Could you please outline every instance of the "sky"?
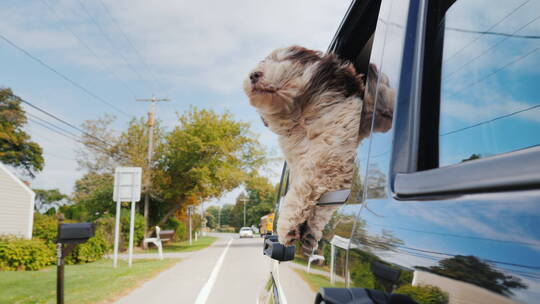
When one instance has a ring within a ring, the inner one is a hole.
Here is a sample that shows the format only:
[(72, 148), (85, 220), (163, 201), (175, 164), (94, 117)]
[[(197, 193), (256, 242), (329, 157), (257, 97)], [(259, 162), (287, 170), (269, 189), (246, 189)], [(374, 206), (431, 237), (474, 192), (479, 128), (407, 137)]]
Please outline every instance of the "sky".
[[(170, 131), (175, 124), (177, 115), (192, 106), (211, 109), (219, 113), (229, 111), (239, 120), (249, 122), (262, 143), (275, 156), (280, 156), (276, 136), (264, 127), (242, 91), (242, 81), (253, 66), (273, 49), (294, 44), (320, 50), (327, 49), (351, 1), (302, 0), (293, 2), (281, 0), (273, 1), (236, 0), (232, 1), (194, 1), (92, 0), (36, 0), (32, 1), (4, 0), (0, 12), (0, 87), (10, 87), (16, 95), (79, 127), (85, 120), (98, 118), (105, 114), (114, 114), (117, 118), (113, 126), (121, 131), (132, 116), (145, 116), (149, 103), (136, 102), (134, 98), (167, 97), (172, 101), (158, 104), (156, 115)], [(40, 119), (56, 123), (48, 117), (26, 105), (30, 120), (25, 128), (34, 140), (44, 148), (45, 168), (36, 178), (30, 181), (33, 188), (58, 188), (65, 193), (71, 193), (75, 181), (84, 174), (75, 161), (78, 143), (44, 128)], [(262, 173), (277, 182), (281, 164), (275, 164)], [(221, 198), (220, 203), (232, 203), (241, 188)]]

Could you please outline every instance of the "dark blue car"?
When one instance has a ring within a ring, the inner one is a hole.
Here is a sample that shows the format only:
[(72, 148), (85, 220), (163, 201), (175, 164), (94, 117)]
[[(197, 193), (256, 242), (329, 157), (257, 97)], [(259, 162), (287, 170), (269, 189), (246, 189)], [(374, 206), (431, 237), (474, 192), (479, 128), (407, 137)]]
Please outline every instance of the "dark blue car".
[[(377, 84), (387, 80), (395, 95), (392, 129), (384, 133), (372, 132), (358, 147), (353, 185), (346, 201), (340, 207), (326, 227), (318, 251), (306, 258), (298, 250), (293, 261), (279, 262), (272, 259), (271, 276), (259, 299), (261, 303), (540, 303), (540, 0), (359, 0), (352, 3), (329, 49), (355, 64), (358, 71), (376, 79)], [(285, 166), (279, 196), (285, 195), (288, 176)], [(370, 73), (370, 66), (376, 67), (379, 73)]]

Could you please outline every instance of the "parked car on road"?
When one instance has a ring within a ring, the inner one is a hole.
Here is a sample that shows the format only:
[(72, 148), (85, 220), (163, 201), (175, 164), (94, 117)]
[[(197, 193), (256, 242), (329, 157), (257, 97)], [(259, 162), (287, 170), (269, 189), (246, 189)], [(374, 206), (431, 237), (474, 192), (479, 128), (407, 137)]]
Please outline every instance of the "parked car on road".
[(245, 237), (252, 238), (253, 236), (253, 230), (249, 227), (242, 227), (239, 231), (239, 238), (243, 238)]
[[(540, 88), (540, 14), (540, 0), (525, 1), (489, 0), (361, 0), (353, 1), (328, 50), (355, 64), (357, 70), (376, 83), (375, 95), (381, 94), (380, 83), (387, 83), (395, 92), (392, 130), (385, 133), (371, 133), (358, 147), (352, 187), (346, 202), (332, 202), (340, 205), (325, 229), (316, 254), (323, 256), (318, 265), (308, 270), (308, 257), (300, 257), (299, 250), (291, 262), (273, 262), (268, 286), (261, 294), (260, 303), (367, 303), (540, 303)], [(286, 194), (288, 171), (284, 168), (278, 198)], [(281, 257), (272, 247), (272, 238), (266, 238), (265, 251), (267, 255)], [(370, 71), (371, 65), (379, 70), (376, 74)]]

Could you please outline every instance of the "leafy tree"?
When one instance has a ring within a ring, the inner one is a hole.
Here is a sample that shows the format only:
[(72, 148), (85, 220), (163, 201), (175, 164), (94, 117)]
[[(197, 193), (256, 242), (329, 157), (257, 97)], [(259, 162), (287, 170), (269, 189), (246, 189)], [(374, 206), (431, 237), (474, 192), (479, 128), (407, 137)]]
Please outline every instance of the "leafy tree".
[(178, 211), (185, 208), (190, 204), (200, 204), (200, 201), (218, 197), (240, 185), (246, 177), (246, 171), (256, 168), (264, 163), (264, 154), (257, 140), (249, 131), (249, 124), (235, 121), (228, 113), (220, 115), (210, 110), (200, 110), (194, 107), (179, 117), (179, 124), (164, 139), (157, 149), (160, 156), (157, 162), (157, 170), (155, 170), (154, 184), (158, 190), (158, 196), (168, 203), (169, 211), (159, 220), (158, 225), (165, 222)]
[(35, 209), (42, 213), (47, 212), (51, 209), (56, 209), (65, 204), (69, 203), (69, 198), (66, 194), (61, 193), (59, 189), (51, 189), (47, 190), (41, 189), (32, 189), (36, 195), (35, 200)]
[(36, 143), (30, 140), (30, 136), (22, 129), (27, 121), (25, 113), (21, 106), (21, 99), (15, 95), (9, 88), (0, 88), (0, 161), (16, 168), (22, 168), (30, 177), (35, 177), (35, 174), (43, 169), (44, 161), (42, 154), (42, 148)]
[(474, 256), (467, 256), (457, 255), (453, 257), (446, 259), (440, 261), (438, 266), (424, 267), (419, 265), (415, 268), (438, 274), (447, 277), (466, 282), (479, 286), (503, 295), (513, 295), (511, 289), (525, 289), (528, 287), (520, 281), (522, 279), (504, 273), (495, 269), (489, 264), (481, 260)]
[(258, 227), (260, 222), (261, 217), (274, 211), (275, 198), (277, 191), (276, 187), (272, 185), (267, 178), (259, 175), (255, 172), (251, 172), (246, 180), (245, 184), (246, 193), (240, 194), (233, 209), (232, 224), (235, 228), (239, 228), (243, 226), (244, 199), (246, 199), (246, 225), (251, 226), (253, 225)]
[(114, 215), (116, 206), (112, 199), (113, 191), (113, 176), (109, 173), (101, 173), (91, 172), (86, 174), (80, 179), (76, 181), (72, 198), (76, 205), (68, 206), (70, 207), (61, 208), (61, 211), (65, 213), (66, 217), (79, 220), (93, 220), (105, 214)]

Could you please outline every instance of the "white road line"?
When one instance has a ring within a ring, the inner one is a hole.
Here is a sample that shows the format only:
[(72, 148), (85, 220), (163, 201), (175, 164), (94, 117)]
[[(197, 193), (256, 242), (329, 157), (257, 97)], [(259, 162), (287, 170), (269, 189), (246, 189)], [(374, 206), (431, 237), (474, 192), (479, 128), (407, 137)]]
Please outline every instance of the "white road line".
[(211, 273), (209, 278), (204, 285), (200, 291), (196, 299), (195, 304), (205, 304), (219, 273), (220, 269), (222, 265), (226, 254), (234, 238), (231, 238), (227, 244), (227, 245), (223, 252), (219, 258)]

